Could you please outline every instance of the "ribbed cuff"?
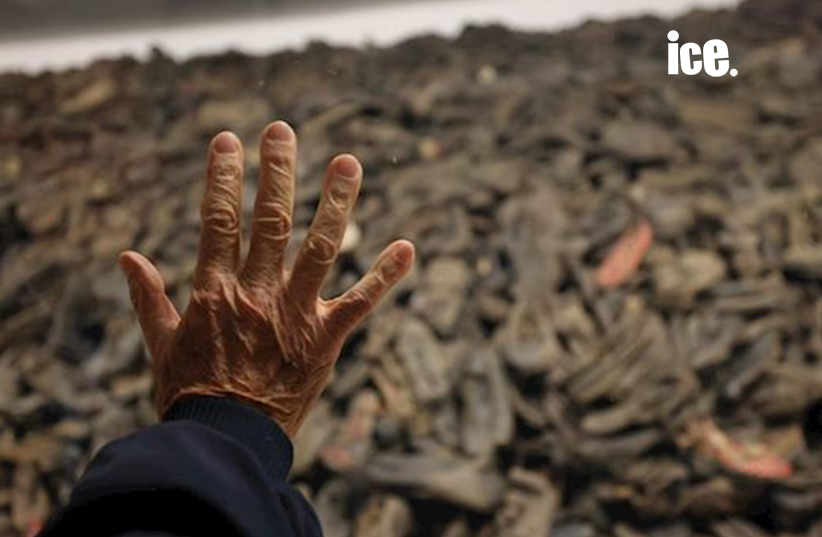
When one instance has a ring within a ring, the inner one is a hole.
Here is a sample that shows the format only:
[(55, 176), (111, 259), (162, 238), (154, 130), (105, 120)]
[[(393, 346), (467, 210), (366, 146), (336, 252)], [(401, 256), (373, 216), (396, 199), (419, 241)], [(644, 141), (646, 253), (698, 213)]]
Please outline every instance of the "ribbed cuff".
[(225, 397), (203, 396), (191, 396), (183, 399), (174, 404), (167, 412), (164, 421), (183, 420), (190, 420), (213, 428), (232, 437), (252, 450), (256, 455), (269, 475), (276, 480), (284, 481), (289, 473), (293, 460), (293, 448), (290, 440), (277, 423), (257, 409), (247, 404)]

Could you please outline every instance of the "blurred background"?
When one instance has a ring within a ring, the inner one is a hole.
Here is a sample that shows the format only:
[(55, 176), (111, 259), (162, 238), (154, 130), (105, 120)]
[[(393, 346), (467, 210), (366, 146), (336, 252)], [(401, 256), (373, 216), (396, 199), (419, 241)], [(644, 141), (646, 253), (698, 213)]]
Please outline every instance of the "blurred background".
[(186, 59), (195, 55), (220, 52), (229, 49), (262, 54), (286, 48), (301, 48), (314, 39), (331, 44), (361, 46), (373, 44), (387, 46), (421, 33), (455, 37), (466, 24), (502, 24), (513, 28), (546, 31), (569, 27), (591, 18), (604, 19), (640, 15), (673, 16), (695, 8), (725, 7), (734, 5), (737, 0), (671, 0), (662, 3), (649, 0), (585, 0), (568, 5), (560, 2), (533, 0), (457, 0), (433, 1), (303, 0), (183, 1), (110, 2), (90, 0), (69, 3), (52, 0), (1, 0), (0, 11), (5, 14), (0, 23), (0, 68), (35, 72), (48, 68), (63, 68), (83, 65), (94, 59), (125, 54), (145, 58), (153, 47), (159, 47), (176, 59)]
[[(287, 119), (300, 136), (299, 187), (292, 249), (299, 245), (318, 200), (322, 171), (333, 154), (352, 151), (364, 162), (363, 192), (325, 294), (332, 297), (356, 281), (387, 242), (400, 236), (416, 241), (419, 255), (415, 273), (346, 344), (331, 386), (297, 438), (292, 480), (312, 500), (330, 537), (662, 537), (813, 537), (822, 531), (822, 0), (601, 1), (457, 0), (442, 2), (136, 2), (0, 0), (0, 421), (0, 536), (31, 536), (64, 501), (84, 466), (102, 444), (155, 421), (147, 359), (116, 258), (124, 248), (138, 249), (159, 265), (175, 304), (185, 309), (196, 254), (206, 146), (216, 131), (232, 129), (251, 147), (272, 118)], [(684, 42), (726, 41), (738, 77), (667, 76), (667, 33), (673, 29)], [(247, 150), (246, 211), (256, 191), (257, 152)]]

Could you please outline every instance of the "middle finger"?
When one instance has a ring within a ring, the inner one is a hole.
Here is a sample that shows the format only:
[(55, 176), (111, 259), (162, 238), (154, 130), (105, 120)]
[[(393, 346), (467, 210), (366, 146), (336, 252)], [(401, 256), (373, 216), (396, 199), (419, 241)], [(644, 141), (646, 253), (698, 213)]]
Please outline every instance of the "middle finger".
[(270, 285), (281, 273), (285, 250), (291, 233), (294, 198), (296, 159), (296, 137), (290, 126), (281, 120), (268, 125), (260, 145), (261, 167), (259, 189), (256, 197), (252, 222), (251, 242), (248, 257), (241, 276), (250, 284)]

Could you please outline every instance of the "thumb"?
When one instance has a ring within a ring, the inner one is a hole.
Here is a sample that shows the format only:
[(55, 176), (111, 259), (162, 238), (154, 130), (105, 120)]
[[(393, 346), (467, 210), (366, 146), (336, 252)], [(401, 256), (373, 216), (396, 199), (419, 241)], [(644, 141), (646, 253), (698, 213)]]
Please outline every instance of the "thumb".
[(157, 268), (145, 257), (133, 251), (128, 251), (120, 255), (119, 262), (128, 282), (131, 299), (137, 315), (149, 352), (153, 356), (157, 347), (163, 342), (168, 340), (180, 321), (180, 316), (166, 294), (163, 280)]

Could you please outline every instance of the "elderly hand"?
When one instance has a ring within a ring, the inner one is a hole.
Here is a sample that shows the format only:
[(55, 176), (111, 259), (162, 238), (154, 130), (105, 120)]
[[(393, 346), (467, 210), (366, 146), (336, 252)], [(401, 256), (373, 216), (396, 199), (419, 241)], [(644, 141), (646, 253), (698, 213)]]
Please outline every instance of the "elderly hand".
[(353, 287), (337, 298), (323, 301), (318, 293), (337, 255), (361, 182), (362, 168), (351, 155), (338, 155), (329, 165), (318, 210), (292, 269), (284, 266), (285, 248), (290, 236), (294, 199), (296, 156), (296, 135), (286, 123), (279, 121), (268, 125), (261, 143), (261, 177), (254, 208), (249, 254), (243, 263), (240, 257), (240, 227), (243, 151), (239, 139), (226, 131), (215, 137), (210, 147), (206, 187), (202, 205), (201, 241), (189, 306), (181, 318), (165, 292), (162, 277), (150, 261), (136, 252), (124, 252), (120, 258), (151, 359), (160, 418), (180, 398), (192, 395), (227, 396), (248, 402), (267, 413), (293, 438), (313, 403), (326, 386), (345, 338), (375, 306), (383, 294), (406, 274), (413, 263), (414, 247), (407, 241), (395, 241), (384, 250), (368, 273)]

